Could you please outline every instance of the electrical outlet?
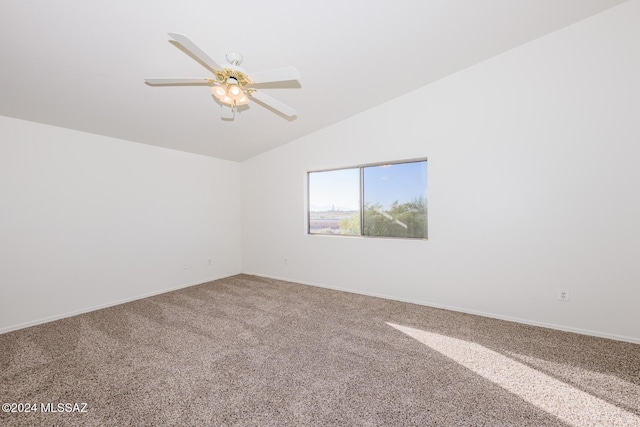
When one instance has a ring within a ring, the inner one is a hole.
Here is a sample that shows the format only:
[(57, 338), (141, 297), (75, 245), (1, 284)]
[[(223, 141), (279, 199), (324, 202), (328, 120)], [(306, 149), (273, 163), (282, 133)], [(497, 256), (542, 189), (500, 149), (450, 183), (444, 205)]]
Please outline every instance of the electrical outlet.
[(208, 258), (208, 265), (212, 265), (212, 258)]
[(288, 258), (286, 257), (284, 257), (284, 264), (287, 265), (288, 265)]
[(570, 299), (570, 294), (568, 290), (564, 289), (559, 289), (558, 292), (558, 300), (568, 302)]
[(184, 270), (188, 269), (188, 265), (187, 264), (183, 264), (182, 269)]

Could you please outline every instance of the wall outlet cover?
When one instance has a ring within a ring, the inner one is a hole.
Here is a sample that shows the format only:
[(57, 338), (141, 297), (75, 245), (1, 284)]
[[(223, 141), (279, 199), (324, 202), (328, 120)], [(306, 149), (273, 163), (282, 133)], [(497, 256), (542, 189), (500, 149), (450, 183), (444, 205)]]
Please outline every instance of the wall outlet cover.
[(570, 299), (570, 294), (568, 290), (564, 289), (559, 289), (558, 292), (558, 300), (568, 302)]

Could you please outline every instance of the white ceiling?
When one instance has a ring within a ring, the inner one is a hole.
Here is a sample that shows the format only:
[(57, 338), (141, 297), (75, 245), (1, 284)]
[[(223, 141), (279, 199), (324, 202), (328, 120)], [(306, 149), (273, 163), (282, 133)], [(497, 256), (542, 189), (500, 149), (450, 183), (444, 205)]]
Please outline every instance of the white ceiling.
[[(231, 160), (240, 161), (347, 118), (455, 72), (625, 1), (617, 0), (331, 0), (309, 2), (286, 0), (228, 2), (211, 0), (121, 0), (99, 1), (73, 0), (0, 0), (0, 115)], [(302, 75), (300, 88), (269, 89), (264, 91), (297, 109), (298, 115), (293, 121), (253, 103), (232, 122), (220, 120), (220, 109), (206, 86), (152, 87), (143, 83), (145, 77), (212, 77), (208, 71), (169, 41), (168, 31), (185, 34), (216, 61), (225, 65), (225, 53), (234, 50), (244, 54), (243, 68), (251, 72), (294, 65)]]

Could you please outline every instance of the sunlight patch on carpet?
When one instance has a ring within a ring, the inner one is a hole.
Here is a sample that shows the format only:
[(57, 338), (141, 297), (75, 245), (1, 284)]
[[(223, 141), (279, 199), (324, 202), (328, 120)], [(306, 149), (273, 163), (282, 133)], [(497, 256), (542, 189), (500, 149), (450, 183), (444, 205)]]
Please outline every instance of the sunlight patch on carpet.
[(600, 397), (617, 406), (623, 408), (640, 408), (640, 385), (625, 380), (608, 373), (604, 373), (585, 369), (569, 364), (563, 364), (528, 355), (521, 354), (510, 351), (503, 352), (509, 357), (515, 360), (519, 361), (535, 370), (543, 372), (553, 377), (565, 382), (571, 382), (580, 379), (581, 389), (589, 394)]
[(387, 324), (435, 350), (470, 370), (545, 411), (576, 427), (602, 426), (621, 427), (640, 427), (640, 417), (543, 373), (501, 354), (475, 343), (387, 322)]

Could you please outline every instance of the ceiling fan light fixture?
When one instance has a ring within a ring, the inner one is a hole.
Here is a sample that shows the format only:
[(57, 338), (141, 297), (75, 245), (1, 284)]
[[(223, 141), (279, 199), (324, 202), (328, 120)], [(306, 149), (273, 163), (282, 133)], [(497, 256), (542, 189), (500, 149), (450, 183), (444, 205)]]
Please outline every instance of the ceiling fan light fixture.
[(235, 100), (238, 100), (245, 95), (243, 91), (239, 86), (235, 84), (232, 84), (228, 86), (228, 93), (231, 98)]
[(249, 100), (247, 96), (243, 93), (241, 97), (240, 98), (236, 100), (236, 105), (244, 105), (249, 103)]
[(227, 94), (227, 89), (225, 85), (219, 85), (211, 88), (212, 94), (221, 101)]

